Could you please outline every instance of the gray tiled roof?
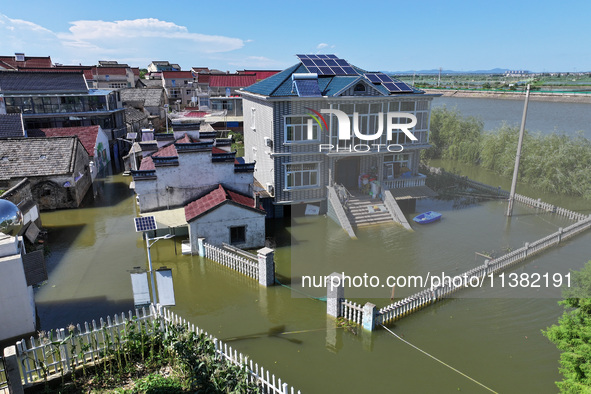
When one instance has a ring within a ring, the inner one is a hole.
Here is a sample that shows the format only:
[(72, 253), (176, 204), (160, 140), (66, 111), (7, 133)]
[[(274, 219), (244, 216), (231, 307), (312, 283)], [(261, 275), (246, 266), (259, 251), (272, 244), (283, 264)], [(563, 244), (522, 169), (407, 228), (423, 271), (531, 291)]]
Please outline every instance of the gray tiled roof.
[(158, 89), (154, 88), (132, 88), (128, 89), (124, 89), (120, 90), (121, 100), (123, 103), (128, 102), (128, 103), (135, 102), (143, 102), (144, 107), (156, 107), (164, 105), (163, 98), (163, 88)]
[(26, 177), (55, 175), (71, 173), (74, 169), (75, 157), (76, 149), (84, 149), (76, 136), (70, 137), (29, 138), (22, 138), (6, 139), (0, 140), (0, 180), (4, 180), (16, 177)]
[(126, 107), (125, 110), (125, 115), (126, 123), (134, 123), (148, 118), (148, 115), (142, 111), (132, 107)]
[(88, 93), (88, 88), (82, 72), (24, 72), (0, 71), (0, 92), (4, 93), (15, 92), (75, 92)]
[(0, 114), (0, 138), (17, 137), (23, 137), (25, 136), (23, 127), (22, 116), (21, 114)]

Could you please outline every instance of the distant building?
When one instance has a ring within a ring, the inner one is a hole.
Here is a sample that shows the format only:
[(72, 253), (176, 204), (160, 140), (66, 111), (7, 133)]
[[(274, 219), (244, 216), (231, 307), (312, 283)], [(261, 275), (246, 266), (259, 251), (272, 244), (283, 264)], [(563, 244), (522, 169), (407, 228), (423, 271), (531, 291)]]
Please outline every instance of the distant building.
[(50, 72), (46, 71), (26, 72), (0, 71), (0, 96), (4, 96), (0, 103), (0, 114), (22, 114), (25, 129), (89, 126), (98, 125), (106, 134), (109, 140), (110, 152), (117, 172), (121, 162), (121, 151), (126, 144), (116, 139), (125, 137), (127, 130), (124, 119), (124, 110), (122, 106), (119, 92), (114, 90), (94, 89), (89, 89), (82, 72)]
[(53, 65), (50, 56), (44, 57), (35, 57), (27, 56), (23, 53), (17, 53), (13, 56), (0, 56), (0, 69), (9, 70), (17, 70), (20, 68), (33, 68), (42, 67), (44, 68), (53, 67)]
[(181, 67), (177, 64), (171, 64), (170, 62), (166, 61), (152, 61), (148, 66), (147, 68), (148, 72), (153, 73), (151, 72), (173, 71), (180, 71)]
[(525, 70), (509, 70), (505, 72), (505, 77), (525, 77), (530, 75), (530, 72)]
[(194, 83), (196, 79), (192, 72), (188, 71), (163, 71), (162, 74), (163, 85), (170, 105), (179, 109), (192, 105), (195, 90)]

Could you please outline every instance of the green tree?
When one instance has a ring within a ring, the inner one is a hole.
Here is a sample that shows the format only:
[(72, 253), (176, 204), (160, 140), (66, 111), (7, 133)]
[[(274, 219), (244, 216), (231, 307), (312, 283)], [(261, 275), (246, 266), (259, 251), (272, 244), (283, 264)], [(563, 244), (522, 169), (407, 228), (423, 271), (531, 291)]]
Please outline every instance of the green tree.
[(560, 358), (560, 371), (564, 379), (556, 383), (562, 393), (591, 393), (591, 261), (589, 261), (581, 271), (572, 271), (572, 280), (571, 287), (563, 291), (564, 300), (559, 303), (569, 309), (564, 312), (557, 325), (553, 325), (542, 332), (549, 339), (562, 351)]

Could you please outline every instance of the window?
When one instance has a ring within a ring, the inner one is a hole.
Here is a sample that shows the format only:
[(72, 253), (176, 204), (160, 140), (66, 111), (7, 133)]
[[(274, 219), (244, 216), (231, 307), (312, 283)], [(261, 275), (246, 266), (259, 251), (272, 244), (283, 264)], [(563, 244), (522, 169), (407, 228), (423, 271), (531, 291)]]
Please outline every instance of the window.
[(171, 82), (171, 84), (174, 88), (176, 85), (176, 80), (172, 79)]
[(384, 155), (384, 175), (386, 179), (392, 179), (397, 178), (407, 173), (411, 173), (410, 164), (410, 154), (394, 154), (390, 155)]
[(251, 129), (254, 130), (256, 129), (256, 108), (252, 107), (254, 108), (251, 108)]
[[(307, 116), (285, 116), (284, 137), (284, 142), (293, 142), (308, 141), (312, 140), (317, 141), (319, 140), (319, 125), (311, 117)], [(312, 132), (311, 139), (309, 138), (308, 132), (311, 125)]]
[(301, 188), (318, 186), (318, 163), (301, 163), (297, 164), (286, 164), (286, 188), (290, 189), (293, 188)]
[(239, 226), (237, 227), (230, 227), (230, 244), (238, 244), (245, 243), (246, 241), (246, 226)]
[(105, 75), (105, 80), (108, 81), (110, 80), (110, 75)]
[(358, 83), (354, 88), (354, 92), (365, 92), (366, 90), (365, 85), (361, 83)]

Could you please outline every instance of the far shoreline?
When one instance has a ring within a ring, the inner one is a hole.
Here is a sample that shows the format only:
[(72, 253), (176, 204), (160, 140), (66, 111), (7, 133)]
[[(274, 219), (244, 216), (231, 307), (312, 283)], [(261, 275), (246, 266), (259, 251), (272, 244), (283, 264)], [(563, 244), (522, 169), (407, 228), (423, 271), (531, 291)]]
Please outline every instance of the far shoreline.
[[(523, 100), (525, 96), (524, 91), (477, 91), (450, 89), (432, 89), (422, 88), (423, 91), (428, 94), (440, 94), (444, 97), (475, 98), (501, 99), (516, 100)], [(530, 91), (530, 101), (562, 102), (569, 103), (591, 103), (591, 94), (556, 93)]]

